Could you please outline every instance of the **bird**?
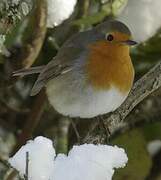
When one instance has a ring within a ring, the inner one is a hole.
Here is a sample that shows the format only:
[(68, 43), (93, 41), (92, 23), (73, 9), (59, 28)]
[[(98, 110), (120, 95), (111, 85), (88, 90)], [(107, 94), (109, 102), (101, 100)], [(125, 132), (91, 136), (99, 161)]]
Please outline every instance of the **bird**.
[(91, 29), (81, 32), (75, 34), (65, 42), (59, 50), (56, 56), (46, 65), (39, 66), (26, 69), (21, 69), (13, 72), (13, 76), (21, 76), (39, 73), (38, 77), (31, 91), (31, 96), (38, 94), (43, 87), (46, 87), (46, 92), (49, 102), (59, 114), (73, 118), (93, 118), (116, 110), (126, 99), (132, 87), (134, 79), (134, 69), (130, 55), (130, 46), (136, 45), (138, 43), (133, 40), (132, 34), (127, 26), (122, 22), (115, 20), (107, 20), (97, 25)]

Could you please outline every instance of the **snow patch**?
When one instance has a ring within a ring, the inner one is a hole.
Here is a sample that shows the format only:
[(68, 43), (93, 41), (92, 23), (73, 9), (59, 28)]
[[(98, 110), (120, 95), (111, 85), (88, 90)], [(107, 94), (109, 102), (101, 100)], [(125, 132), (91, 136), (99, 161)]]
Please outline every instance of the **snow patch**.
[(55, 150), (52, 145), (52, 141), (44, 137), (38, 137), (33, 140), (27, 142), (28, 143), (20, 148), (20, 149), (13, 157), (9, 159), (10, 165), (19, 171), (21, 175), (25, 175), (26, 159), (26, 152), (29, 152), (29, 169), (28, 173), (29, 177), (29, 180), (38, 180), (36, 179), (43, 180), (67, 180), (65, 179), (74, 180), (111, 180), (114, 173), (114, 168), (120, 168), (125, 166), (128, 160), (125, 150), (116, 146), (100, 145), (86, 144), (78, 146), (74, 146), (69, 152), (68, 156), (64, 154), (58, 154), (56, 157)]
[(150, 142), (149, 142), (147, 146), (148, 151), (150, 155), (151, 154), (153, 156), (158, 153), (161, 149), (161, 140), (154, 140)]
[(47, 0), (48, 6), (48, 14), (47, 23), (47, 27), (51, 28), (55, 26), (58, 26), (60, 24), (72, 14), (74, 10), (74, 8), (76, 4), (77, 0)]
[(123, 22), (128, 25), (131, 31), (132, 31), (134, 39), (139, 42), (142, 42), (147, 40), (154, 35), (155, 35), (156, 31), (161, 27), (161, 10), (160, 12), (161, 6), (161, 0), (129, 0), (127, 5), (125, 9), (123, 11), (117, 19)]

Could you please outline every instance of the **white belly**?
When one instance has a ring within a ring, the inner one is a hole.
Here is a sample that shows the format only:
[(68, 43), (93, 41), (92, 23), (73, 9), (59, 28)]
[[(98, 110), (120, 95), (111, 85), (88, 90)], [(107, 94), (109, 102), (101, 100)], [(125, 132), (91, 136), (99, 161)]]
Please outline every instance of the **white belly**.
[(63, 78), (64, 79), (60, 78), (51, 80), (47, 85), (47, 93), (50, 104), (60, 113), (66, 116), (74, 117), (89, 118), (90, 118), (113, 111), (121, 105), (126, 98), (128, 94), (122, 94), (120, 91), (113, 87), (109, 90), (106, 91), (104, 90), (95, 91), (92, 87), (81, 83), (81, 79), (79, 77), (80, 81), (79, 83), (75, 78), (71, 79), (72, 78), (67, 76)]

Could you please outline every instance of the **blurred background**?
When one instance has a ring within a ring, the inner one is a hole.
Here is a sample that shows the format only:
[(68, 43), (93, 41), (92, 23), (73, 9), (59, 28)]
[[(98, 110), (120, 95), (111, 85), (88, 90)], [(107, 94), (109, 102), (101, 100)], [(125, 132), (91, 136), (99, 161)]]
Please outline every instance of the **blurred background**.
[[(0, 179), (5, 180), (21, 179), (13, 174), (7, 162), (8, 157), (14, 154), (27, 140), (39, 135), (43, 135), (52, 139), (57, 152), (67, 153), (71, 146), (75, 144), (81, 143), (89, 131), (89, 127), (93, 120), (70, 119), (62, 116), (55, 111), (49, 104), (45, 94), (45, 90), (42, 90), (36, 97), (30, 97), (30, 91), (32, 86), (36, 79), (37, 75), (15, 78), (12, 77), (12, 72), (19, 69), (38, 65), (47, 64), (57, 53), (62, 44), (71, 36), (77, 32), (89, 29), (103, 21), (109, 18), (115, 18), (123, 22), (128, 25), (132, 32), (135, 40), (139, 42), (137, 46), (131, 49), (131, 55), (133, 63), (135, 67), (135, 81), (141, 77), (158, 62), (161, 60), (161, 0), (83, 0), (73, 1), (73, 8), (68, 7), (68, 3), (63, 6), (63, 0), (60, 0), (60, 5), (54, 6), (57, 1), (51, 0), (0, 0)], [(126, 123), (128, 124), (128, 128), (121, 128), (108, 140), (108, 144), (115, 144), (126, 149), (129, 159), (128, 165), (123, 170), (118, 170), (114, 177), (114, 180), (161, 180), (161, 88), (139, 104), (126, 119)], [(98, 139), (94, 136), (93, 143), (107, 143), (106, 138)], [(104, 137), (104, 129), (100, 127), (98, 130)]]

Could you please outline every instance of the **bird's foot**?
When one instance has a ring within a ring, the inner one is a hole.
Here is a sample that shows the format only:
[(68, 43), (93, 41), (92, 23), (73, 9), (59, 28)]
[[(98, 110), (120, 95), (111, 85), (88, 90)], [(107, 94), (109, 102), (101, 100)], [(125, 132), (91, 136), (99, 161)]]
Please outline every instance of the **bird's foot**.
[(110, 130), (107, 125), (107, 122), (105, 125), (104, 118), (102, 116), (98, 116), (97, 118), (99, 121), (99, 123), (104, 130), (106, 137), (106, 142), (109, 143), (109, 138), (111, 134)]
[(79, 145), (81, 141), (81, 137), (76, 126), (76, 124), (73, 120), (72, 118), (71, 120), (71, 124), (76, 135), (77, 141)]

